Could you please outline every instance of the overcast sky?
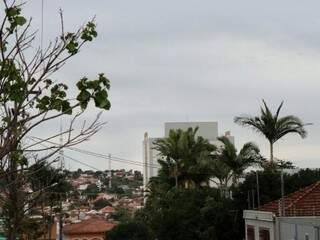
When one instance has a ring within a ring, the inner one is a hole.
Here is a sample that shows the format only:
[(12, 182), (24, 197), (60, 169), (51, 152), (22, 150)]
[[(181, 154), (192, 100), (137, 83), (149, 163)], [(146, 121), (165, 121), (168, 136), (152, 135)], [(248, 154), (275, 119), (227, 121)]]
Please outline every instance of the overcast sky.
[[(309, 133), (308, 137), (302, 140), (297, 136), (286, 137), (274, 146), (276, 157), (291, 161), (299, 167), (320, 167), (320, 141), (320, 112), (318, 107), (320, 84), (320, 1), (276, 0), (263, 1), (173, 0), (152, 1), (148, 0), (123, 1), (79, 0), (44, 0), (44, 38), (46, 43), (58, 34), (60, 29), (58, 11), (61, 6), (64, 12), (66, 29), (71, 30), (95, 16), (98, 24), (99, 38), (84, 49), (63, 68), (55, 77), (72, 85), (82, 76), (94, 77), (97, 73), (104, 72), (111, 79), (110, 99), (112, 103), (112, 110), (103, 114), (102, 119), (108, 122), (102, 131), (80, 147), (84, 149), (100, 153), (111, 153), (115, 156), (142, 162), (142, 145), (143, 135), (146, 130), (152, 138), (164, 136), (164, 121), (218, 121), (220, 134), (227, 130), (232, 130), (238, 150), (246, 141), (253, 141), (259, 144), (262, 152), (268, 156), (268, 146), (265, 139), (252, 132), (233, 123), (233, 117), (242, 114), (258, 114), (261, 99), (265, 99), (274, 110), (284, 100), (283, 114), (293, 114), (314, 125), (307, 128)], [(31, 0), (26, 5), (25, 14), (34, 17), (34, 28), (40, 28), (41, 0)], [(66, 154), (101, 169), (108, 167), (106, 160), (92, 158), (65, 150)], [(75, 170), (79, 165), (66, 159), (66, 165)], [(90, 120), (96, 111), (91, 110), (86, 116)], [(114, 169), (124, 165), (113, 162)], [(137, 166), (126, 165), (128, 169)], [(58, 121), (55, 128), (59, 129)]]

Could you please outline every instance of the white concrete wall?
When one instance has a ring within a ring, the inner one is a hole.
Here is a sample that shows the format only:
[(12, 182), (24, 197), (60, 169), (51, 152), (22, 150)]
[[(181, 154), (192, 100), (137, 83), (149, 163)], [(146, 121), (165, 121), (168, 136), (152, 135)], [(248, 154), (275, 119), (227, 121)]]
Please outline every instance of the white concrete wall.
[(211, 141), (215, 141), (218, 136), (218, 123), (216, 122), (169, 122), (165, 123), (165, 137), (169, 137), (169, 131), (173, 129), (179, 129), (186, 130), (191, 127), (194, 128), (199, 127), (198, 131), (196, 136), (202, 136), (202, 137)]
[(315, 217), (311, 216), (313, 217), (283, 217), (277, 218), (278, 225), (279, 239), (280, 240), (290, 240), (292, 239), (305, 240), (307, 235), (309, 240), (320, 240), (319, 231), (320, 221), (320, 217)]
[(269, 229), (270, 236), (270, 240), (276, 240), (275, 237), (275, 220), (273, 214), (274, 213), (268, 212), (249, 210), (245, 210), (243, 214), (243, 216), (245, 220), (245, 228), (246, 240), (247, 240), (247, 226), (249, 225), (254, 227), (255, 233), (255, 240), (259, 240), (259, 228), (262, 228)]
[(244, 210), (243, 216), (245, 220), (246, 238), (247, 240), (247, 226), (249, 225), (254, 227), (255, 231), (255, 239), (259, 240), (259, 228), (266, 228), (270, 229), (270, 240), (303, 240), (307, 239), (310, 240), (320, 240), (320, 217), (275, 217), (272, 212), (268, 212), (249, 210)]
[(159, 167), (160, 167), (157, 160), (158, 160), (158, 152), (154, 149), (154, 145), (153, 143), (159, 138), (148, 138), (144, 140), (143, 145), (143, 158), (144, 168), (143, 175), (144, 173), (143, 180), (145, 190), (150, 178), (153, 177), (157, 176)]

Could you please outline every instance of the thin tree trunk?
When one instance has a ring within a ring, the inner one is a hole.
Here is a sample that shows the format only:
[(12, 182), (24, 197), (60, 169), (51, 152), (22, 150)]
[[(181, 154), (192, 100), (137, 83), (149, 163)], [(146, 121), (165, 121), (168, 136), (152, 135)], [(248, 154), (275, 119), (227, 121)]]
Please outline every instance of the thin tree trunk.
[(270, 163), (272, 163), (273, 165), (274, 161), (273, 150), (273, 144), (274, 143), (270, 142)]
[(178, 168), (176, 164), (175, 167), (175, 187), (178, 188)]
[(18, 228), (20, 227), (21, 219), (21, 215), (20, 217), (21, 210), (19, 204), (19, 200), (18, 191), (21, 190), (20, 186), (20, 182), (16, 180), (18, 179), (17, 173), (17, 165), (15, 161), (11, 159), (10, 160), (10, 166), (8, 170), (10, 172), (9, 175), (8, 182), (11, 183), (17, 181), (14, 185), (10, 184), (8, 188), (9, 195), (8, 200), (9, 204), (8, 209), (8, 215), (9, 219), (7, 228), (8, 230), (8, 240), (15, 240), (18, 236)]
[(175, 178), (175, 187), (178, 188), (178, 177), (176, 173)]

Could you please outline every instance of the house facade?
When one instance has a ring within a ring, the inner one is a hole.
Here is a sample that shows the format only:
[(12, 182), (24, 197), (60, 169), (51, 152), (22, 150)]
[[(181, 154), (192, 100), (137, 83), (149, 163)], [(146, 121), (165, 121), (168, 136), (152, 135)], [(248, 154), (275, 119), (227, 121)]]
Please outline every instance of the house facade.
[(283, 198), (266, 204), (261, 206), (259, 210), (245, 210), (243, 214), (245, 221), (246, 240), (320, 240), (320, 181), (293, 193)]

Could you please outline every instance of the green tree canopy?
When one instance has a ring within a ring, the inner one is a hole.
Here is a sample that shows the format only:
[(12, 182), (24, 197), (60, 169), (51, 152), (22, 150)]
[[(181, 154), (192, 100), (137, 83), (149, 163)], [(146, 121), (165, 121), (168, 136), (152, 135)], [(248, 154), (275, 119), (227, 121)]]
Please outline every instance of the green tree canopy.
[(149, 230), (145, 224), (144, 223), (135, 221), (136, 222), (131, 221), (133, 222), (123, 223), (118, 225), (109, 232), (106, 235), (106, 239), (113, 240), (150, 240), (150, 235)]
[(217, 149), (217, 150), (213, 156), (214, 160), (215, 161), (211, 161), (210, 168), (212, 172), (212, 177), (216, 178), (220, 181), (215, 183), (223, 190), (227, 192), (228, 186), (232, 183), (236, 183), (238, 179), (244, 172), (248, 168), (252, 166), (261, 166), (264, 161), (263, 157), (260, 155), (260, 151), (257, 145), (251, 142), (244, 144), (242, 148), (238, 153), (233, 143), (226, 137), (219, 137), (218, 140), (224, 145)]
[(111, 203), (107, 200), (102, 198), (97, 200), (93, 203), (94, 207), (95, 210), (99, 210), (107, 206), (111, 206)]
[(85, 190), (84, 190), (83, 194), (86, 195), (87, 199), (91, 199), (92, 200), (96, 198), (99, 192), (99, 189), (96, 184), (89, 184)]
[(189, 128), (188, 130), (184, 131), (180, 129), (174, 130), (170, 130), (168, 138), (160, 139), (155, 142), (155, 148), (159, 153), (160, 160), (158, 160), (161, 166), (162, 174), (167, 174), (167, 176), (175, 180), (175, 186), (182, 185), (198, 185), (209, 180), (210, 174), (207, 170), (207, 163), (210, 159), (210, 155), (216, 148), (215, 146), (209, 143), (209, 141), (199, 136), (196, 136), (198, 128), (193, 129)]
[(241, 216), (241, 212), (231, 211), (232, 207), (232, 203), (229, 199), (221, 198), (219, 191), (213, 188), (203, 187), (190, 189), (178, 188), (172, 188), (165, 192), (157, 192), (157, 198), (148, 198), (148, 202), (145, 208), (141, 210), (135, 218), (137, 221), (141, 221), (147, 224), (152, 234), (152, 239), (165, 240), (181, 240), (186, 239), (213, 240), (217, 239), (221, 240), (234, 239), (241, 231), (241, 226), (239, 226)]

